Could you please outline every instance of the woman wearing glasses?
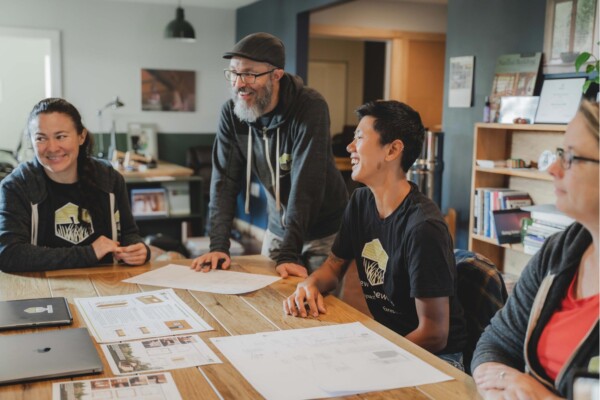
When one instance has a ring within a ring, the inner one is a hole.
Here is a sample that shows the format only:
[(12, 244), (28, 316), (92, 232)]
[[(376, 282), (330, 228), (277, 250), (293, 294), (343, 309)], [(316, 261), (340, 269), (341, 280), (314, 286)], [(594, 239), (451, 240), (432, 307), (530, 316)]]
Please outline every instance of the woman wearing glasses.
[(472, 362), (473, 376), (480, 392), (485, 399), (549, 399), (567, 396), (568, 386), (575, 372), (588, 369), (598, 362), (599, 348), (599, 258), (600, 244), (599, 221), (599, 105), (584, 100), (565, 133), (563, 148), (557, 150), (557, 159), (548, 169), (554, 180), (557, 208), (577, 221), (561, 233), (551, 236), (526, 267), (506, 305), (492, 320), (479, 341)]

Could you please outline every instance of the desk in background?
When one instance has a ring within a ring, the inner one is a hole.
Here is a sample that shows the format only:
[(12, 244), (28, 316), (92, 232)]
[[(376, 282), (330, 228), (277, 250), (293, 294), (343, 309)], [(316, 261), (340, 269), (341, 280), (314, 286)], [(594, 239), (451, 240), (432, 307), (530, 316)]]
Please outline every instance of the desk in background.
[[(282, 301), (294, 291), (299, 278), (289, 278), (277, 282), (264, 289), (244, 295), (224, 295), (175, 289), (177, 295), (216, 330), (198, 334), (222, 360), (224, 363), (169, 371), (173, 376), (183, 399), (260, 399), (261, 397), (208, 339), (212, 337), (247, 334), (282, 329), (304, 328), (357, 321), (454, 378), (453, 381), (351, 396), (356, 399), (433, 399), (458, 400), (479, 398), (472, 378), (332, 296), (326, 296), (327, 314), (314, 318), (303, 319), (284, 315), (282, 311)], [(121, 280), (162, 266), (166, 263), (132, 267), (113, 266), (35, 273), (13, 274), (0, 273), (0, 300), (8, 300), (38, 297), (67, 297), (74, 317), (72, 328), (86, 327), (73, 302), (73, 298), (118, 295), (159, 289), (151, 286), (140, 286), (121, 282)], [(66, 381), (68, 378), (16, 385), (0, 386), (0, 399), (7, 400), (27, 399), (48, 400), (52, 398), (52, 382)], [(274, 263), (263, 256), (242, 256), (233, 258), (233, 270), (274, 275)], [(101, 350), (97, 344), (105, 368), (103, 374), (87, 376), (73, 379), (95, 379), (113, 376)], [(29, 332), (33, 330), (12, 330), (0, 334), (15, 334)], [(303, 384), (299, 377), (298, 384)], [(180, 260), (186, 263), (190, 260)]]
[(190, 205), (189, 212), (176, 214), (171, 213), (165, 216), (138, 216), (134, 218), (143, 237), (152, 234), (162, 233), (176, 239), (182, 240), (182, 230), (187, 226), (188, 231), (186, 232), (188, 236), (203, 236), (206, 212), (206, 206), (203, 202), (203, 181), (201, 177), (193, 175), (192, 169), (174, 164), (159, 161), (156, 168), (134, 171), (118, 170), (124, 177), (131, 200), (131, 189), (146, 189), (162, 187), (168, 188), (172, 183), (187, 185)]

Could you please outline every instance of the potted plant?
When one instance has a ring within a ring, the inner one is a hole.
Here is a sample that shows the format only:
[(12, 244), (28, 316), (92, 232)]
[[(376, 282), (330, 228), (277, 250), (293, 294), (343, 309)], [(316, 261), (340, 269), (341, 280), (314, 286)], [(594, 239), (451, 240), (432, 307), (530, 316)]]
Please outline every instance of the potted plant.
[[(575, 68), (578, 73), (583, 65), (584, 66), (591, 58), (591, 62), (586, 66), (585, 71), (588, 75), (587, 79), (582, 88), (583, 94), (587, 91), (592, 82), (600, 85), (600, 61), (595, 56), (588, 52), (581, 52), (575, 61)], [(595, 76), (591, 75), (595, 71)], [(596, 44), (600, 45), (600, 41)]]

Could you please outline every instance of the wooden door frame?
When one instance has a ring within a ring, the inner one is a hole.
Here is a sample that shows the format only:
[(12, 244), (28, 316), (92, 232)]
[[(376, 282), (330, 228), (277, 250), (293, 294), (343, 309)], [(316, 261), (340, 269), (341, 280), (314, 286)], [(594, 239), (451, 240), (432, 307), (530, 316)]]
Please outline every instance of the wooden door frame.
[(309, 29), (309, 38), (328, 38), (385, 41), (389, 43), (390, 54), (389, 57), (390, 63), (386, 70), (389, 71), (389, 86), (387, 90), (389, 94), (389, 99), (406, 102), (407, 98), (406, 90), (408, 78), (408, 60), (411, 41), (429, 41), (446, 42), (446, 35), (442, 33), (415, 32), (385, 29), (332, 25), (324, 24), (310, 24)]

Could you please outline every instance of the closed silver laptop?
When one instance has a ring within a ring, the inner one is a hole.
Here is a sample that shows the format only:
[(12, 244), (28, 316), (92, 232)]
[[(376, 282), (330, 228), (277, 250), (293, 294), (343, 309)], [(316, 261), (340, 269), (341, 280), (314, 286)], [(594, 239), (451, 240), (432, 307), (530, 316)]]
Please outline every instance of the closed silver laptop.
[(103, 367), (94, 344), (86, 328), (50, 330), (28, 334), (20, 334), (0, 335), (0, 384), (18, 383), (28, 381), (98, 373), (103, 372)]

